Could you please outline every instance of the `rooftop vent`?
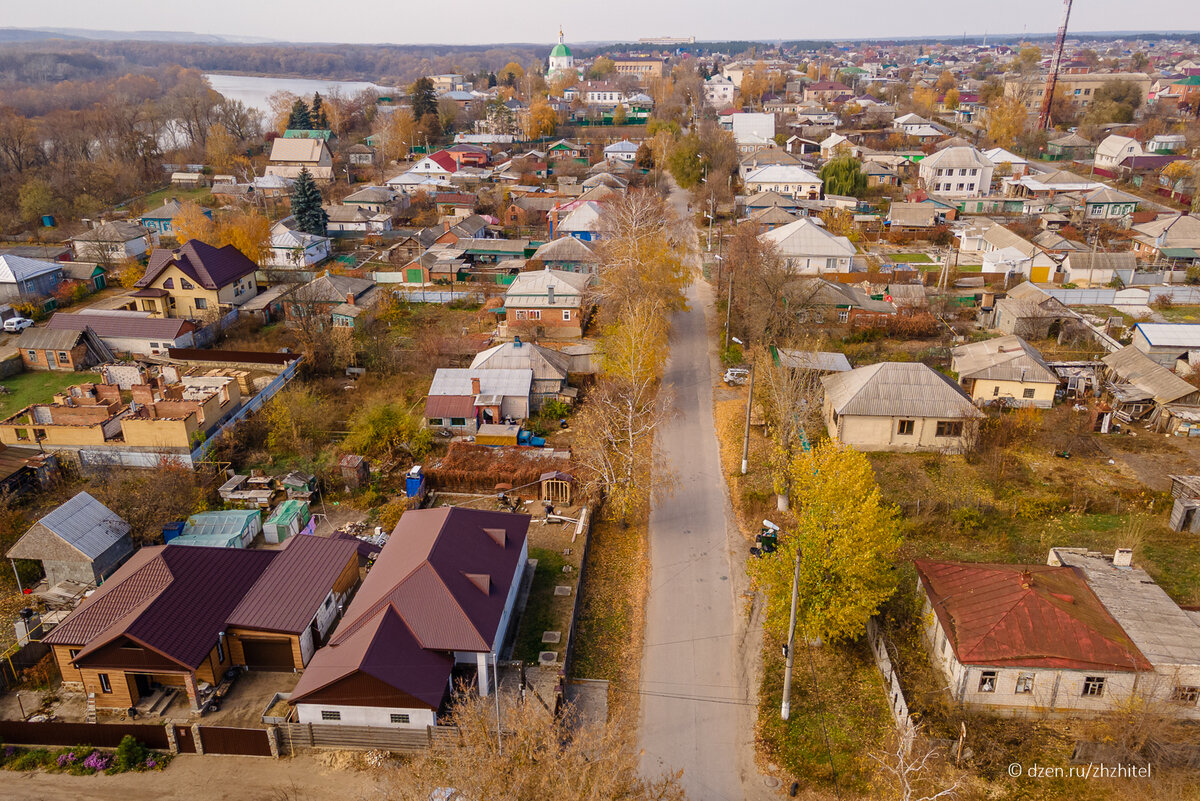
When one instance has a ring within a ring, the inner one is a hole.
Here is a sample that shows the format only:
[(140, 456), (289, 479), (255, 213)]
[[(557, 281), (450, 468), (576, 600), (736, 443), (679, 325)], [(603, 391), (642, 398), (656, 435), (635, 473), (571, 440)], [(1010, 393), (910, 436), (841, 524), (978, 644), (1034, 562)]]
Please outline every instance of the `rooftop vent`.
[(1112, 562), (1113, 566), (1119, 568), (1130, 568), (1132, 564), (1132, 557), (1133, 551), (1129, 548), (1119, 548), (1115, 550)]

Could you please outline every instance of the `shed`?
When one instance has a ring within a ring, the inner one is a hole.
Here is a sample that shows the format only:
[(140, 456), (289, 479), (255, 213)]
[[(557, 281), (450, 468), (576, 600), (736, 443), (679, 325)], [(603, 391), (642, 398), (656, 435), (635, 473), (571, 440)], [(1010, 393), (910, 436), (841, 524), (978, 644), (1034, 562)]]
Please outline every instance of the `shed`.
[(340, 460), (339, 465), (342, 477), (351, 488), (357, 488), (369, 481), (369, 464), (365, 458), (357, 454), (347, 454)]
[(291, 537), (299, 534), (307, 524), (311, 517), (309, 506), (307, 502), (295, 499), (288, 499), (278, 505), (272, 514), (263, 524), (264, 539), (269, 543), (280, 543)]
[(86, 492), (81, 492), (39, 520), (7, 551), (9, 560), (25, 559), (41, 562), (49, 586), (65, 581), (73, 581), (88, 585), (98, 585), (118, 568), (134, 551), (130, 536), (130, 525)]
[(570, 474), (559, 471), (549, 471), (540, 475), (540, 499), (544, 502), (555, 504), (571, 505), (574, 479)]
[(258, 509), (252, 510), (230, 510), (206, 512), (195, 514), (188, 518), (180, 535), (171, 540), (171, 545), (183, 545), (237, 548), (243, 548), (249, 545), (261, 529), (261, 515)]
[(514, 446), (518, 444), (518, 436), (521, 426), (514, 424), (484, 424), (479, 426), (474, 442), (479, 445), (500, 446)]

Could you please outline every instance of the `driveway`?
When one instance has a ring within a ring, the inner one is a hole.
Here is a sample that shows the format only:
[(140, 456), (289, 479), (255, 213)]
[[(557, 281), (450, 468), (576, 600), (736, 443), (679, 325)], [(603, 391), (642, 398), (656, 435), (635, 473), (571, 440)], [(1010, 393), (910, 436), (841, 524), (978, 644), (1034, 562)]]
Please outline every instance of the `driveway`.
[[(647, 776), (682, 770), (682, 783), (691, 801), (749, 798), (766, 793), (753, 762), (754, 695), (746, 655), (757, 656), (757, 645), (745, 642), (746, 616), (738, 599), (745, 586), (743, 562), (732, 550), (737, 538), (720, 463), (712, 410), (715, 358), (706, 329), (712, 310), (712, 287), (698, 280), (688, 291), (688, 309), (673, 316), (670, 337), (671, 351), (664, 378), (664, 394), (672, 400), (672, 417), (660, 432), (659, 445), (677, 483), (674, 493), (655, 502), (650, 515), (649, 546), (651, 573), (641, 677), (641, 724), (642, 770)], [(676, 190), (671, 204), (686, 214), (686, 197)]]

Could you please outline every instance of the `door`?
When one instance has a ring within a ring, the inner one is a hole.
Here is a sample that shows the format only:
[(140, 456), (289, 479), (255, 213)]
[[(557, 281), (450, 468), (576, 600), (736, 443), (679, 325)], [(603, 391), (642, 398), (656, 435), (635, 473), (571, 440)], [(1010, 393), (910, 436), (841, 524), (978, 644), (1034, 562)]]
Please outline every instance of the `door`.
[(134, 699), (135, 703), (140, 698), (144, 697), (150, 694), (152, 690), (151, 684), (152, 684), (150, 676), (146, 674), (133, 674), (138, 698)]
[(243, 653), (247, 667), (253, 670), (278, 671), (291, 671), (295, 667), (290, 640), (242, 639)]

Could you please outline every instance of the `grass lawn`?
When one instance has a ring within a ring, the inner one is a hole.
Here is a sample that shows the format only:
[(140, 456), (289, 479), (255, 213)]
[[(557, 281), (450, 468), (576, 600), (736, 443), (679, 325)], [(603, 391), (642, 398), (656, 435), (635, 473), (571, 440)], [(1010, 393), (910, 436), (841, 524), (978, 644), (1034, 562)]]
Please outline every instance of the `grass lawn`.
[(933, 259), (926, 254), (918, 253), (899, 253), (897, 254), (882, 254), (887, 261), (898, 263), (932, 263)]
[[(561, 629), (561, 625), (554, 606), (555, 602), (554, 589), (562, 574), (562, 567), (568, 563), (558, 551), (542, 548), (529, 548), (529, 557), (538, 560), (528, 600), (521, 618), (519, 630), (513, 652), (513, 658), (529, 663), (537, 663), (539, 653), (543, 648), (541, 639), (545, 631)], [(561, 631), (565, 642), (567, 631)]]
[(1175, 306), (1170, 308), (1157, 310), (1168, 322), (1184, 322), (1189, 323), (1200, 322), (1200, 306)]
[(959, 264), (955, 269), (959, 272), (982, 272), (982, 264), (975, 265), (969, 264)]
[(0, 419), (5, 419), (30, 404), (49, 402), (54, 394), (64, 388), (89, 380), (88, 374), (62, 371), (39, 371), (22, 373), (12, 377), (0, 380), (0, 384), (9, 390), (9, 394), (0, 395)]
[(180, 202), (193, 201), (199, 202), (203, 198), (211, 194), (211, 189), (207, 187), (200, 187), (190, 188), (174, 186), (169, 186), (140, 198), (138, 202), (144, 205), (147, 210), (153, 210), (159, 207), (171, 198), (177, 198)]

